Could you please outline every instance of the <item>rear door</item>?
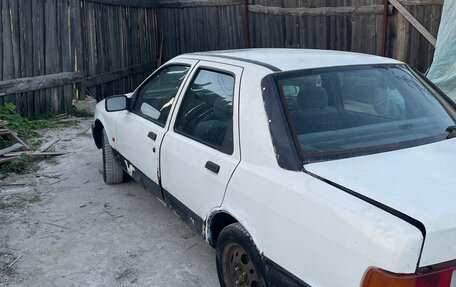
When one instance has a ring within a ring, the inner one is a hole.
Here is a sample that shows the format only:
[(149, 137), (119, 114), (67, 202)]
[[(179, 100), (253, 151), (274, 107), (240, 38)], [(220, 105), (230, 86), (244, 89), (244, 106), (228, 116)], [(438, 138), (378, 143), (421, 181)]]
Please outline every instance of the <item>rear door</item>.
[[(139, 87), (134, 96), (132, 105), (128, 111), (124, 111), (120, 113), (117, 119), (117, 148), (120, 154), (130, 162), (126, 164), (129, 174), (137, 179), (142, 179), (147, 187), (153, 187), (153, 191), (160, 195), (158, 176), (158, 155), (161, 142), (165, 133), (168, 128), (170, 115), (174, 108), (176, 96), (182, 87), (190, 72), (191, 67), (198, 61), (186, 60), (180, 60), (179, 62), (165, 65), (156, 72)], [(152, 180), (155, 184), (151, 185), (146, 184), (148, 179)]]
[(184, 94), (180, 99), (169, 129), (163, 141), (160, 156), (161, 168), (161, 180), (167, 201), (178, 205), (182, 204), (188, 208), (200, 218), (204, 219), (210, 210), (221, 205), (227, 184), (231, 176), (240, 160), (238, 118), (238, 111), (240, 83), (243, 69), (240, 67), (217, 63), (200, 61), (195, 68), (191, 79), (186, 85)]

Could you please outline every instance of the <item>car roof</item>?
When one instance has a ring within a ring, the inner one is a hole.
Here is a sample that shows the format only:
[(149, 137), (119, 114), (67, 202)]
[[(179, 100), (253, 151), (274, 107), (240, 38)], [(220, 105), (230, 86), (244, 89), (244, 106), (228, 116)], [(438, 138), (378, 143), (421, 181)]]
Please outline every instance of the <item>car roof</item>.
[(240, 62), (246, 62), (256, 64), (270, 69), (273, 71), (284, 71), (330, 67), (341, 66), (360, 65), (383, 64), (404, 64), (401, 62), (393, 59), (377, 56), (359, 53), (338, 51), (326, 50), (300, 49), (262, 48), (257, 49), (225, 50), (218, 51), (200, 52), (181, 55), (183, 56), (198, 57), (196, 58), (205, 57), (218, 58), (218, 62), (222, 59), (232, 60)]

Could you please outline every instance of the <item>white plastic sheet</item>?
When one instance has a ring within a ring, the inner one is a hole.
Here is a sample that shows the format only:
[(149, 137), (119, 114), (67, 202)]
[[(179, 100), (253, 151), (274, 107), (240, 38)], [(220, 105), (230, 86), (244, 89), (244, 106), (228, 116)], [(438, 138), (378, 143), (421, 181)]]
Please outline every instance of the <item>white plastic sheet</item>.
[(434, 60), (427, 76), (434, 83), (456, 102), (456, 0), (444, 0), (442, 17), (439, 29)]

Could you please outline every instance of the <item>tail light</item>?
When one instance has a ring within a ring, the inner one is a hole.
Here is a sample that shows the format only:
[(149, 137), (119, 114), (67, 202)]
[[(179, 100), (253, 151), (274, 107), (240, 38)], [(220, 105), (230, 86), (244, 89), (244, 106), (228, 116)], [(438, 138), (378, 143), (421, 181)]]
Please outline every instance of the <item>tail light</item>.
[(363, 279), (362, 287), (456, 287), (456, 267), (455, 267), (445, 269), (422, 274), (404, 275), (391, 273), (377, 268), (370, 268)]

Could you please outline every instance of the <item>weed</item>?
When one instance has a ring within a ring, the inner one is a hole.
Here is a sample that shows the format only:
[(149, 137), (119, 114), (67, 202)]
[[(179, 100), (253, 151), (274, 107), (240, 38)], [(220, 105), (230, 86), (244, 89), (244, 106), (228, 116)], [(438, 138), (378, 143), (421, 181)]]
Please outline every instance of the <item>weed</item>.
[(93, 113), (92, 113), (88, 111), (83, 109), (79, 110), (74, 107), (73, 106), (72, 114), (73, 116), (78, 117), (85, 118), (89, 118), (93, 117)]
[(7, 202), (1, 202), (0, 205), (0, 209), (8, 209), (13, 207), (14, 205), (14, 204)]
[(48, 128), (67, 127), (76, 125), (79, 121), (71, 121), (61, 122), (56, 119), (55, 114), (48, 113), (40, 115), (39, 117), (25, 118), (16, 112), (16, 105), (9, 103), (7, 103), (0, 107), (0, 119), (8, 122), (8, 126), (12, 131), (16, 132), (19, 137), (27, 142), (34, 138), (39, 137), (39, 134), (35, 130)]
[(36, 195), (32, 196), (32, 197), (28, 199), (28, 202), (33, 204), (34, 203), (41, 202), (42, 200), (39, 195)]
[(58, 163), (58, 161), (54, 158), (50, 157), (45, 160), (47, 164), (52, 165), (57, 165)]
[(24, 174), (34, 172), (36, 172), (39, 168), (37, 164), (31, 161), (30, 161), (29, 157), (25, 154), (21, 154), (19, 158), (11, 162), (7, 163), (4, 164), (1, 169), (2, 172), (11, 172), (19, 174)]
[(34, 139), (30, 141), (30, 146), (31, 148), (36, 150), (37, 149), (43, 144), (43, 140), (39, 139)]
[[(76, 126), (79, 122), (77, 120), (63, 121), (59, 121), (54, 114), (49, 113), (40, 115), (39, 117), (31, 118), (23, 118), (16, 110), (16, 106), (11, 103), (7, 103), (0, 107), (0, 119), (8, 122), (8, 128), (17, 133), (18, 136), (33, 148), (37, 148), (42, 144), (42, 140), (37, 138), (41, 136), (35, 131), (39, 129)], [(26, 155), (21, 155), (18, 159), (1, 165), (1, 172), (13, 172), (19, 174), (23, 174), (37, 171), (39, 168), (37, 164), (29, 159)], [(0, 136), (0, 148), (11, 146), (12, 142)]]
[(0, 106), (0, 114), (12, 114), (16, 113), (16, 106), (14, 104), (10, 103), (6, 103), (2, 106)]
[(8, 147), (12, 145), (13, 144), (11, 140), (7, 138), (0, 136), (0, 149), (3, 149)]

